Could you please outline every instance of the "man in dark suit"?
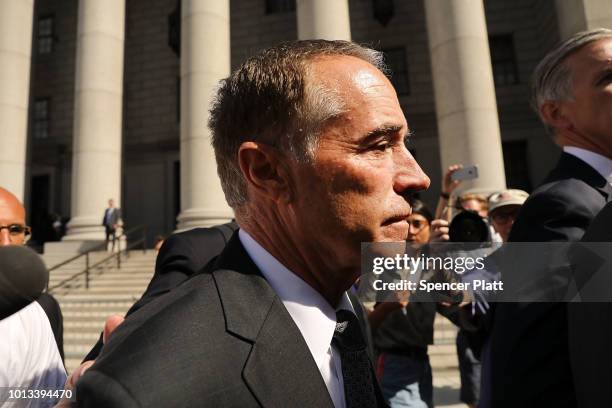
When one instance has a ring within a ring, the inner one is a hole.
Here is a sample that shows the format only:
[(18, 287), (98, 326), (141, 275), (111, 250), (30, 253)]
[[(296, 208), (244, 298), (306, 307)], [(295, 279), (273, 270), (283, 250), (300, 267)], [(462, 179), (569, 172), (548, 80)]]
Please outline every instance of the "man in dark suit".
[(116, 230), (119, 226), (121, 221), (121, 209), (114, 206), (114, 200), (109, 198), (108, 202), (108, 206), (105, 210), (102, 221), (102, 224), (105, 228), (105, 241), (107, 249), (110, 240), (112, 244), (111, 249), (113, 252), (115, 248), (115, 238)]
[(574, 246), (570, 255), (575, 275), (584, 277), (580, 283), (580, 303), (568, 304), (568, 324), (570, 359), (573, 375), (578, 406), (582, 408), (595, 408), (612, 406), (612, 394), (609, 390), (608, 375), (612, 362), (612, 354), (607, 351), (612, 343), (612, 290), (612, 276), (610, 269), (612, 265), (612, 202), (609, 202), (593, 220), (583, 237), (580, 244)]
[[(599, 29), (576, 34), (546, 56), (534, 71), (534, 103), (543, 122), (552, 130), (555, 142), (564, 149), (558, 164), (524, 204), (510, 233), (509, 242), (577, 241), (581, 238), (595, 216), (612, 196), (612, 94), (609, 90), (612, 83), (609, 60), (612, 56), (612, 30)], [(549, 406), (560, 407), (576, 407), (577, 401), (573, 377), (581, 375), (572, 371), (569, 355), (568, 340), (567, 303), (501, 303), (496, 306), (491, 347), (491, 378), (483, 380), (491, 387), (492, 400), (484, 406), (505, 407)]]
[(222, 83), (211, 111), (210, 126), (221, 183), (240, 228), (216, 260), (187, 282), (132, 314), (115, 330), (96, 362), (77, 382), (76, 395), (78, 406), (158, 406), (371, 407), (384, 405), (347, 292), (360, 273), (360, 242), (400, 241), (407, 239), (410, 193), (428, 187), (429, 181), (404, 145), (409, 129), (393, 88), (383, 72), (380, 53), (349, 42), (314, 40), (281, 44), (250, 58)]

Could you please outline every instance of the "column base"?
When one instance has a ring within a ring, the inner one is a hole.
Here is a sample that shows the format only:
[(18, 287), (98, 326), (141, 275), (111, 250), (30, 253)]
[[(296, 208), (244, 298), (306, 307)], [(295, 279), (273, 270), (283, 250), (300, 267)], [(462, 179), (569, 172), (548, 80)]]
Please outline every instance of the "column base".
[(100, 217), (86, 216), (75, 217), (68, 223), (66, 236), (62, 237), (62, 241), (88, 241), (90, 240), (103, 242), (105, 238), (104, 227), (101, 225), (102, 215), (101, 213)]
[(214, 210), (198, 208), (192, 208), (181, 211), (177, 219), (178, 223), (176, 232), (180, 232), (186, 230), (199, 227), (209, 227), (230, 222), (234, 217), (232, 210), (228, 209)]

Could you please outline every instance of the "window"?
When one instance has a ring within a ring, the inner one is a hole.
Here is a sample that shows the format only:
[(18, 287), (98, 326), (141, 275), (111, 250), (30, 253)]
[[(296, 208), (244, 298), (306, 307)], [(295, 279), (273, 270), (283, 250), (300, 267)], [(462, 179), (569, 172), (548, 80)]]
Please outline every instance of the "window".
[(392, 49), (382, 50), (387, 65), (392, 74), (390, 79), (398, 95), (410, 95), (410, 86), (408, 76), (408, 68), (405, 50), (404, 48), (396, 48)]
[(33, 135), (35, 139), (48, 139), (49, 123), (49, 98), (39, 99), (34, 102), (33, 122)]
[(291, 12), (295, 11), (296, 7), (296, 0), (265, 0), (265, 14), (271, 14)]
[(497, 35), (489, 37), (489, 42), (493, 72), (494, 81), (496, 86), (500, 86), (518, 84), (519, 82), (514, 46), (514, 43), (512, 34), (506, 34), (504, 35)]
[(53, 38), (54, 18), (49, 16), (39, 18), (38, 23), (38, 53), (42, 55), (43, 54), (50, 54), (53, 50)]
[(516, 188), (524, 190), (528, 192), (531, 191), (532, 187), (531, 181), (528, 168), (529, 168), (527, 160), (527, 143), (524, 139), (517, 141), (507, 141), (502, 143), (503, 154), (507, 188)]

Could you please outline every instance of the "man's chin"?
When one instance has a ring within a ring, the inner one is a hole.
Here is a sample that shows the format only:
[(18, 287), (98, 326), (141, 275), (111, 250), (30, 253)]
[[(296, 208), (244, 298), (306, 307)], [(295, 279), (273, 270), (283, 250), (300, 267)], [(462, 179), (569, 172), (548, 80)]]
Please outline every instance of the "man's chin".
[(394, 223), (387, 225), (382, 226), (382, 234), (381, 239), (377, 242), (391, 242), (406, 241), (409, 231), (409, 225), (407, 221), (399, 221)]

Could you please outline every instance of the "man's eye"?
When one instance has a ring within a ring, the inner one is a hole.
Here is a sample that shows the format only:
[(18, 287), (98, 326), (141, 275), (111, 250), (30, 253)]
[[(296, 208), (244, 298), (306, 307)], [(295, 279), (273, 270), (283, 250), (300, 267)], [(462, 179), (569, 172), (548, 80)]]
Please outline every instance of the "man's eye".
[(597, 84), (599, 85), (603, 85), (612, 82), (612, 70), (611, 72), (607, 72), (605, 75), (600, 78)]
[(388, 142), (382, 142), (372, 146), (372, 150), (380, 151), (383, 152), (388, 150), (392, 148), (394, 145), (393, 143), (386, 141)]
[(8, 228), (10, 234), (19, 234), (23, 233), (25, 229), (23, 226), (14, 224), (12, 226), (11, 224)]
[(374, 150), (383, 151), (387, 150), (390, 146), (390, 144), (388, 143), (382, 143), (374, 146)]

